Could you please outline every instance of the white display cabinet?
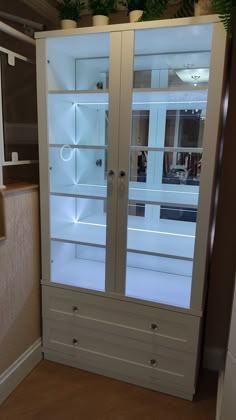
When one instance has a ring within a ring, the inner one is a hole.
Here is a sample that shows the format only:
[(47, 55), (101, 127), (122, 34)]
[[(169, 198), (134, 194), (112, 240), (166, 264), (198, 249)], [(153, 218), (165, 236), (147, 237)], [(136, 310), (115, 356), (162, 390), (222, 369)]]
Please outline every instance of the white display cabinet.
[[(72, 303), (70, 314), (62, 308), (67, 300), (79, 299), (80, 305), (96, 297), (97, 316), (91, 314), (86, 316), (106, 329), (110, 322), (114, 322), (114, 333), (121, 337), (129, 324), (128, 315), (132, 308), (136, 308), (139, 320), (146, 315), (151, 323), (145, 334), (141, 326), (130, 327), (130, 335), (140, 330), (139, 342), (150, 340), (154, 333), (157, 346), (162, 335), (167, 339), (168, 333), (160, 334), (154, 311), (171, 326), (177, 314), (181, 317), (180, 326), (189, 321), (193, 328), (192, 335), (185, 343), (194, 339), (196, 344), (191, 353), (191, 368), (188, 374), (185, 366), (182, 373), (176, 371), (163, 382), (152, 378), (153, 367), (158, 374), (165, 372), (166, 360), (163, 366), (155, 360), (156, 347), (150, 350), (138, 376), (130, 374), (118, 376), (119, 364), (110, 369), (108, 359), (116, 355), (94, 343), (94, 362), (89, 361), (92, 356), (91, 348), (83, 347), (83, 357), (72, 363), (70, 355), (81, 340), (72, 337), (71, 344), (62, 343), (67, 363), (95, 371), (98, 359), (102, 358), (98, 372), (191, 399), (195, 388), (200, 323), (203, 309), (211, 234), (211, 216), (214, 193), (214, 176), (217, 159), (222, 97), (226, 37), (222, 26), (215, 16), (104, 27), (41, 33), (37, 36), (38, 105), (41, 166), (42, 262), (43, 299), (45, 318), (45, 357), (58, 360), (57, 348), (53, 346), (56, 326), (47, 327), (49, 320), (56, 322), (58, 313), (66, 323), (76, 314), (76, 322), (83, 323), (84, 318), (77, 305)], [(118, 333), (119, 320), (110, 321), (112, 308), (118, 302), (124, 304), (127, 312)], [(52, 308), (56, 298), (48, 299), (60, 289), (65, 297), (57, 311)], [(101, 320), (100, 313), (105, 298), (109, 308), (106, 319)], [(123, 348), (121, 359), (132, 371), (130, 357)], [(177, 375), (182, 375), (187, 382), (176, 384)], [(148, 382), (142, 381), (142, 368), (148, 375)], [(118, 338), (104, 337), (104, 342), (111, 338), (111, 348)], [(179, 356), (172, 355), (175, 367)], [(167, 352), (165, 343), (161, 351)]]

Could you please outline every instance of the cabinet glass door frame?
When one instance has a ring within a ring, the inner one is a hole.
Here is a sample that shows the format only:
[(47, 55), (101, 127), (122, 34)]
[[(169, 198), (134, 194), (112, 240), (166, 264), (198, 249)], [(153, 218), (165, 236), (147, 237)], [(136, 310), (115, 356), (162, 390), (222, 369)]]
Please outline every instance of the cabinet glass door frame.
[[(105, 256), (105, 291), (111, 293), (115, 291), (115, 265), (116, 251), (115, 247), (116, 239), (116, 223), (115, 225), (117, 206), (117, 185), (116, 181), (118, 164), (118, 147), (119, 125), (119, 105), (120, 83), (120, 72), (116, 70), (120, 68), (121, 40), (121, 32), (106, 32), (110, 40), (109, 62), (108, 125), (107, 134), (108, 142), (107, 151), (108, 155), (107, 162), (107, 202), (106, 206), (107, 220)], [(40, 162), (40, 182), (42, 187), (40, 192), (41, 202), (41, 221), (42, 243), (42, 281), (46, 283), (50, 283), (52, 278), (51, 267), (50, 210), (50, 175), (49, 144), (49, 120), (48, 111), (49, 101), (48, 96), (52, 94), (49, 87), (47, 68), (48, 60), (48, 46), (47, 42), (49, 38), (37, 40), (37, 77), (38, 99), (39, 135), (40, 140), (39, 144)], [(80, 43), (80, 34), (76, 34), (77, 42)], [(72, 94), (77, 92), (71, 90)], [(96, 279), (96, 272), (93, 277)], [(87, 37), (91, 34), (87, 32)], [(66, 281), (63, 285), (67, 286)], [(80, 288), (78, 284), (78, 289), (85, 290)]]
[[(226, 47), (226, 35), (223, 27), (221, 23), (213, 23), (212, 42), (210, 66), (210, 76), (208, 84), (208, 95), (205, 125), (203, 139), (204, 148), (203, 155), (201, 173), (201, 184), (199, 192), (198, 213), (197, 217), (195, 247), (194, 249), (192, 283), (191, 288), (190, 304), (188, 309), (197, 314), (201, 315), (203, 304), (205, 297), (205, 290), (207, 270), (207, 263), (214, 233), (211, 229), (212, 216), (212, 212), (214, 204), (214, 188), (216, 163), (218, 158), (219, 136), (222, 118), (222, 101)], [(125, 295), (126, 283), (126, 264), (128, 208), (129, 170), (129, 148), (132, 125), (132, 107), (134, 48), (134, 30), (122, 32), (122, 35), (121, 87), (120, 110), (120, 120), (122, 124), (120, 128), (119, 150), (118, 188), (118, 217), (117, 222), (119, 226), (117, 233), (117, 266), (116, 289), (121, 295)], [(125, 173), (125, 181), (119, 174)], [(156, 301), (151, 303), (155, 305)], [(139, 27), (137, 30), (142, 31)]]

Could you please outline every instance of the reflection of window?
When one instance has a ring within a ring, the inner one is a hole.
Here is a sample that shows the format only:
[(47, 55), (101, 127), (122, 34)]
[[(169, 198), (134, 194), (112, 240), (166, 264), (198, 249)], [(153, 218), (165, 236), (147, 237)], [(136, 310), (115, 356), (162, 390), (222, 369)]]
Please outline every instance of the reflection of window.
[(191, 222), (196, 222), (197, 216), (197, 211), (196, 209), (184, 208), (177, 208), (166, 206), (161, 206), (160, 211), (160, 218), (163, 219), (175, 220)]
[(180, 184), (184, 183), (190, 185), (199, 185), (199, 179), (201, 168), (201, 160), (202, 154), (189, 151), (188, 148), (201, 148), (203, 140), (204, 119), (202, 115), (202, 110), (194, 109), (192, 110), (173, 110), (167, 111), (166, 120), (165, 143), (166, 147), (186, 148), (186, 152), (182, 152), (164, 153), (163, 166), (163, 175), (162, 182), (169, 184)]
[(202, 116), (202, 110), (195, 109), (191, 110), (173, 110), (167, 111), (166, 118), (165, 145), (167, 147), (187, 147), (192, 148), (196, 147), (201, 148), (202, 146), (203, 136), (204, 122), (205, 120)]
[[(132, 117), (132, 123), (131, 146), (137, 147), (137, 149), (133, 150), (130, 155), (130, 181), (145, 183), (146, 179), (147, 163), (148, 155), (147, 151), (142, 149), (148, 146), (149, 120), (149, 110), (133, 110)], [(129, 206), (129, 215), (132, 215), (144, 217), (145, 215), (145, 204), (136, 202)]]
[[(162, 183), (167, 184), (179, 184), (194, 185), (198, 186), (200, 177), (202, 153), (190, 151), (187, 149), (202, 148), (203, 141), (204, 121), (203, 110), (194, 109), (192, 110), (173, 110), (167, 111), (166, 118), (165, 147), (186, 148), (186, 152), (168, 152), (164, 153), (163, 162), (163, 166)], [(196, 222), (197, 212), (195, 209), (174, 208), (172, 207), (161, 206), (160, 218), (166, 219)]]
[(195, 185), (199, 185), (200, 174), (201, 170), (201, 161), (202, 155), (201, 153), (185, 152), (165, 152), (163, 159), (163, 168), (162, 183), (167, 184), (178, 184)]
[(132, 124), (131, 145), (139, 148), (132, 151), (130, 158), (130, 181), (135, 181), (146, 182), (147, 157), (147, 152), (141, 148), (148, 146), (149, 119), (149, 111), (145, 110), (133, 110), (132, 117)]

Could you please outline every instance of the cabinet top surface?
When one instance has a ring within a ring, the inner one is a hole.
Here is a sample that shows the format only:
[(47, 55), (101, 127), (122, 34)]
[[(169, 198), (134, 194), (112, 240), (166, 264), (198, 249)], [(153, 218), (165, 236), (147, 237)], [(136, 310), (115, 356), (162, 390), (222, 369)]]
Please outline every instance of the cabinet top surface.
[(35, 34), (35, 38), (37, 39), (53, 37), (60, 37), (77, 35), (91, 33), (104, 33), (121, 31), (136, 30), (156, 28), (172, 27), (177, 26), (194, 25), (205, 24), (220, 23), (218, 15), (208, 15), (206, 16), (192, 17), (175, 19), (157, 20), (145, 22), (131, 23), (116, 24), (104, 26), (85, 27), (73, 29), (62, 30), (62, 29), (50, 31), (38, 32)]

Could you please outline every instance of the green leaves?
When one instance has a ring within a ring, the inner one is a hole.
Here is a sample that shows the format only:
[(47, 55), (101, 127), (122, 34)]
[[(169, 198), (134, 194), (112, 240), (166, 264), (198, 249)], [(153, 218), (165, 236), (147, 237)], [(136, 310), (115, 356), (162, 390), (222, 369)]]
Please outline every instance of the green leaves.
[(162, 15), (165, 9), (167, 8), (168, 4), (168, 0), (146, 0), (146, 2), (144, 12), (140, 20), (142, 21), (146, 21), (159, 19)]
[(83, 3), (79, 0), (58, 0), (56, 4), (56, 8), (58, 11), (60, 20), (66, 19), (75, 20), (73, 21), (78, 21), (80, 17), (80, 12), (84, 7), (84, 3)]
[(212, 4), (214, 9), (219, 16), (230, 38), (232, 35), (232, 22), (233, 14), (235, 11), (236, 5), (236, 1), (234, 0), (212, 0)]
[[(236, 10), (236, 0), (211, 0), (212, 5), (215, 11), (219, 16), (230, 38), (232, 35), (232, 20)], [(194, 14), (194, 3), (198, 3), (198, 0), (182, 0), (180, 4), (180, 6), (176, 13), (174, 17), (180, 18), (183, 17), (193, 16)]]
[(116, 6), (117, 0), (89, 0), (89, 8), (91, 11), (93, 15), (101, 15), (108, 16), (112, 13), (118, 12), (117, 11), (117, 4)]

